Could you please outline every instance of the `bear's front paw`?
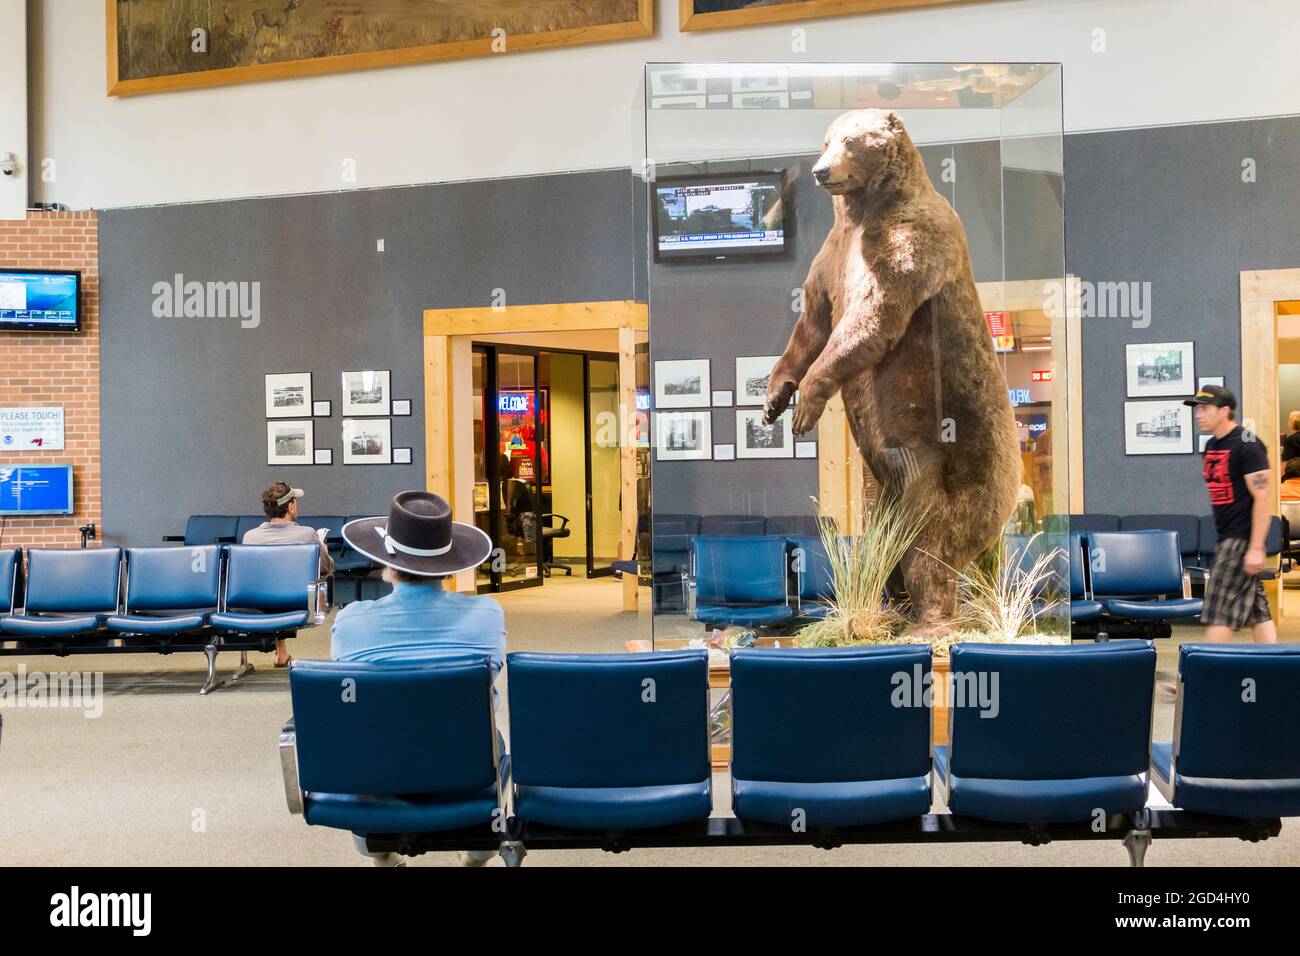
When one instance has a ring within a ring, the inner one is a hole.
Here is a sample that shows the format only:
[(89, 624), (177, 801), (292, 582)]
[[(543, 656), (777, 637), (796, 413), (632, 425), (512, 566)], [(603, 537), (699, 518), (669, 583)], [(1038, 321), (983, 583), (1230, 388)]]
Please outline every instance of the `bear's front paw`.
[(796, 389), (796, 383), (787, 380), (779, 383), (773, 382), (769, 384), (768, 392), (764, 407), (764, 424), (769, 425), (775, 422), (788, 407)]
[(792, 422), (792, 431), (794, 436), (798, 437), (808, 434), (816, 425), (824, 409), (825, 402), (805, 395), (795, 409)]

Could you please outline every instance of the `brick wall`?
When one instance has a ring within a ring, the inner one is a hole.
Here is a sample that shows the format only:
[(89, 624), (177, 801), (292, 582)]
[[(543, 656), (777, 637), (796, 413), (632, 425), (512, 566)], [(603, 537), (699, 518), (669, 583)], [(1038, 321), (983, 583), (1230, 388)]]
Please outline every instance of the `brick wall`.
[(16, 268), (80, 269), (82, 273), (81, 301), (83, 332), (73, 335), (0, 332), (0, 407), (63, 407), (65, 419), (65, 450), (2, 455), (5, 463), (71, 462), (74, 467), (75, 511), (74, 515), (9, 518), (0, 527), (0, 543), (5, 547), (23, 545), (74, 547), (80, 545), (79, 527), (89, 522), (101, 525), (99, 370), (99, 315), (98, 226), (95, 212), (29, 212), (26, 221), (0, 221), (0, 267)]

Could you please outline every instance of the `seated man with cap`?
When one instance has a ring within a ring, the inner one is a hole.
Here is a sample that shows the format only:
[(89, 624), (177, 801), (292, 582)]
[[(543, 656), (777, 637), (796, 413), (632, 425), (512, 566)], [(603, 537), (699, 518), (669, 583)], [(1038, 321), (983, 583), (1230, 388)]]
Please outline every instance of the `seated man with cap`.
[[(320, 574), (323, 579), (333, 573), (334, 563), (324, 543), (324, 533), (297, 523), (298, 511), (298, 501), (304, 494), (302, 489), (291, 487), (287, 482), (277, 481), (268, 486), (262, 494), (262, 506), (268, 520), (246, 532), (241, 543), (253, 545), (320, 544)], [(286, 654), (285, 640), (281, 639), (277, 641), (276, 667), (285, 667), (292, 658)]]
[(385, 567), (384, 579), (394, 587), (391, 594), (378, 600), (353, 602), (338, 612), (332, 627), (331, 657), (336, 660), (367, 662), (423, 662), (474, 654), (489, 656), (495, 673), (503, 667), (506, 642), (503, 610), (498, 602), (485, 596), (461, 594), (443, 587), (443, 581), (457, 573), (476, 568), (489, 557), (493, 547), (490, 538), (475, 526), (453, 521), (448, 503), (437, 495), (410, 490), (394, 497), (389, 516), (354, 520), (344, 525), (343, 536), (350, 546)]

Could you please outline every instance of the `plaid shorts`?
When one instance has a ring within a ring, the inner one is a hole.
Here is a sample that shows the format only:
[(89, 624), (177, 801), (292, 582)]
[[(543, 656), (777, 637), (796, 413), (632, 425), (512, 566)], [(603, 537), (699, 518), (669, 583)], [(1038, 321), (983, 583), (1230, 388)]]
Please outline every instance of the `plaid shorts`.
[(1246, 573), (1243, 564), (1248, 541), (1238, 538), (1228, 538), (1217, 541), (1213, 567), (1205, 588), (1204, 602), (1201, 620), (1204, 625), (1221, 625), (1236, 630), (1247, 624), (1261, 623), (1273, 619), (1260, 577)]

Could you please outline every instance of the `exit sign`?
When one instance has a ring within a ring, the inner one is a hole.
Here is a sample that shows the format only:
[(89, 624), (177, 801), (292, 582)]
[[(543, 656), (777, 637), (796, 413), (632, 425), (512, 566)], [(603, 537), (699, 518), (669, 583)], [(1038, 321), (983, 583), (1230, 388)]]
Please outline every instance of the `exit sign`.
[(1047, 382), (1051, 382), (1053, 374), (1051, 369), (1047, 370), (1035, 370), (1031, 371), (1031, 382), (1038, 383)]

